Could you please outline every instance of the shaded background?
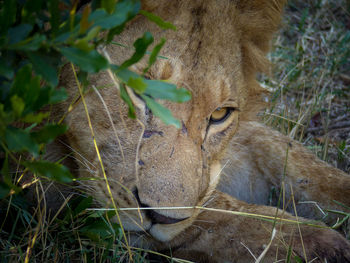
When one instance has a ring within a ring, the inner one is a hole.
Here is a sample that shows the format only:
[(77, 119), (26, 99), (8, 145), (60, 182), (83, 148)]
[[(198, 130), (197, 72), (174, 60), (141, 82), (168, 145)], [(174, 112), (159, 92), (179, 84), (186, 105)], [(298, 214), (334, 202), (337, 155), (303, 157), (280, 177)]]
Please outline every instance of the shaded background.
[(272, 77), (261, 77), (261, 83), (272, 92), (270, 99), (270, 107), (262, 116), (264, 122), (285, 134), (301, 142), (321, 158), (336, 167), (350, 173), (350, 0), (311, 0), (305, 1), (295, 0), (290, 1), (286, 9), (280, 32), (276, 37), (273, 46), (273, 51), (270, 55), (270, 60), (274, 63)]

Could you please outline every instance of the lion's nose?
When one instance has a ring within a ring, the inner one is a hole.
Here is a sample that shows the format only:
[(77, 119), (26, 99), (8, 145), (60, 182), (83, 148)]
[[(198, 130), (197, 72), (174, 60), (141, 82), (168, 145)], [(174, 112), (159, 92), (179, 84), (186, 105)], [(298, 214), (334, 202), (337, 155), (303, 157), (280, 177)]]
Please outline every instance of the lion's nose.
[[(145, 210), (146, 216), (151, 220), (152, 224), (172, 224), (177, 223), (184, 220), (188, 218), (188, 217), (179, 219), (165, 216), (159, 213), (154, 211), (153, 209), (148, 209), (150, 210)], [(137, 188), (134, 189), (133, 193), (137, 201), (142, 208), (149, 208), (150, 206), (146, 204), (142, 203), (139, 197)]]

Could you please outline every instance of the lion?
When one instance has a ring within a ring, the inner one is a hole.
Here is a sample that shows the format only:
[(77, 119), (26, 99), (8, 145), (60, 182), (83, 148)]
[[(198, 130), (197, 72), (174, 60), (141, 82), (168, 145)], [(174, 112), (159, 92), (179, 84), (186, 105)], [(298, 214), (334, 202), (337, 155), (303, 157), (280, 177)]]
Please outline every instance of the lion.
[[(343, 236), (321, 224), (303, 218), (320, 219), (317, 207), (299, 201), (316, 201), (320, 207), (336, 209), (340, 207), (331, 200), (350, 206), (350, 176), (318, 159), (299, 143), (259, 123), (256, 119), (256, 113), (261, 109), (265, 90), (259, 86), (255, 76), (260, 72), (266, 72), (269, 64), (265, 56), (269, 49), (272, 36), (278, 28), (285, 0), (197, 0), (193, 1), (177, 0), (147, 0), (142, 2), (142, 8), (159, 16), (174, 24), (177, 28), (176, 32), (163, 30), (140, 15), (130, 23), (116, 41), (128, 47), (146, 31), (151, 31), (156, 41), (164, 37), (168, 40), (160, 53), (167, 59), (158, 59), (146, 74), (147, 78), (168, 81), (191, 91), (193, 99), (181, 104), (160, 100), (182, 124), (180, 129), (165, 124), (148, 109), (141, 97), (127, 87), (127, 91), (137, 110), (137, 120), (128, 119), (128, 106), (121, 100), (115, 79), (107, 71), (89, 76), (90, 87), (95, 91), (83, 96), (94, 133), (92, 137), (83, 103), (78, 103), (64, 119), (69, 127), (65, 142), (75, 153), (78, 176), (102, 178), (106, 175), (113, 198), (118, 208), (139, 208), (119, 212), (120, 222), (127, 236), (126, 242), (130, 245), (150, 248), (179, 258), (201, 262), (250, 262), (254, 260), (269, 262), (298, 257), (305, 261), (324, 262), (350, 262), (350, 244)], [(110, 194), (103, 180), (84, 181), (84, 185), (103, 206), (112, 207)], [(65, 87), (72, 101), (75, 97), (79, 87), (69, 64), (62, 71), (59, 84)], [(133, 51), (120, 46), (110, 45), (105, 50), (113, 63), (121, 64)], [(269, 193), (274, 186), (286, 202), (282, 203), (275, 202), (281, 209), (268, 205)], [(143, 60), (130, 69), (140, 74), (147, 65), (147, 61)], [(57, 107), (57, 116), (66, 111), (70, 102), (64, 102)], [(95, 150), (94, 139), (99, 152)]]

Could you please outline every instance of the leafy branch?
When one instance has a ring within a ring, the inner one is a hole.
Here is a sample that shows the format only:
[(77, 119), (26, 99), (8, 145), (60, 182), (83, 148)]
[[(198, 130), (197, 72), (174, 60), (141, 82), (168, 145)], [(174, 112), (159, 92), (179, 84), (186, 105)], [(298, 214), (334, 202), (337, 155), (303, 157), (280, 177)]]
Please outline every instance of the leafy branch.
[[(135, 119), (135, 112), (134, 107), (123, 85), (127, 85), (143, 98), (146, 104), (154, 114), (167, 124), (173, 125), (179, 128), (181, 123), (172, 116), (170, 111), (155, 100), (162, 99), (178, 102), (184, 102), (190, 99), (190, 93), (184, 89), (163, 81), (149, 80), (127, 69), (142, 59), (146, 54), (150, 54), (147, 66), (144, 73), (153, 65), (166, 39), (161, 39), (152, 50), (148, 51), (154, 40), (151, 32), (145, 32), (143, 36), (135, 41), (133, 45), (135, 51), (132, 56), (120, 65), (113, 65), (98, 51), (100, 47), (110, 44), (114, 37), (122, 32), (126, 24), (136, 16), (141, 14), (164, 29), (177, 30), (174, 26), (155, 15), (140, 9), (141, 5), (139, 0), (120, 0), (115, 4), (114, 0), (93, 1), (87, 5), (80, 7), (78, 2), (52, 0), (44, 1), (19, 1), (5, 0), (0, 3), (0, 86), (0, 157), (3, 162), (1, 171), (2, 177), (0, 184), (0, 198), (4, 198), (11, 193), (19, 191), (18, 180), (14, 183), (9, 170), (9, 157), (33, 173), (54, 180), (62, 182), (70, 182), (73, 178), (67, 168), (58, 163), (53, 163), (43, 160), (46, 145), (62, 134), (69, 128), (64, 125), (50, 121), (50, 106), (68, 99), (64, 87), (59, 87), (59, 76), (62, 66), (68, 61), (79, 67), (79, 74), (87, 80), (88, 73), (96, 73), (103, 70), (112, 70), (119, 81), (123, 84), (121, 90), (121, 97), (129, 107), (129, 116)], [(26, 161), (19, 161), (16, 156), (26, 152)]]

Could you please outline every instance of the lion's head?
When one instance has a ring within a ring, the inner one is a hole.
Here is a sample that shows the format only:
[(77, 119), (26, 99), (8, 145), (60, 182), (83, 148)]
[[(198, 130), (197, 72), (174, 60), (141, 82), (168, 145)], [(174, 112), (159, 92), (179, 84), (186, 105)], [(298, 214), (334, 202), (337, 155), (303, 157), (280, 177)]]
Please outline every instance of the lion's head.
[[(182, 128), (178, 129), (164, 124), (147, 109), (143, 101), (130, 90), (128, 92), (137, 108), (138, 121), (127, 118), (128, 108), (120, 98), (112, 78), (105, 72), (90, 77), (90, 87), (105, 87), (89, 93), (85, 97), (100, 154), (113, 196), (119, 207), (186, 207), (205, 204), (217, 183), (222, 165), (221, 160), (228, 142), (236, 132), (240, 119), (247, 119), (254, 116), (263, 92), (255, 80), (257, 72), (266, 70), (267, 63), (265, 57), (272, 34), (279, 23), (283, 0), (237, 0), (155, 1), (143, 1), (142, 8), (158, 15), (177, 26), (177, 32), (162, 30), (141, 16), (136, 18), (116, 41), (128, 46), (145, 31), (151, 31), (155, 39), (166, 38), (167, 42), (161, 53), (167, 59), (159, 59), (149, 71), (147, 77), (166, 80), (191, 91), (192, 99), (188, 102), (181, 104), (162, 101), (182, 123)], [(126, 230), (135, 231), (147, 231), (159, 241), (168, 241), (191, 224), (197, 213), (192, 209), (177, 209), (130, 211), (121, 213), (122, 222)], [(66, 120), (70, 128), (67, 136), (79, 162), (79, 176), (103, 178), (98, 156), (96, 152), (84, 109), (83, 104), (79, 103), (67, 116)], [(87, 181), (87, 188), (101, 201), (110, 204), (110, 199), (104, 180)], [(72, 99), (78, 93), (76, 81), (70, 67), (66, 67), (61, 76), (61, 84), (66, 87)], [(129, 57), (132, 51), (123, 47), (112, 45), (106, 49), (113, 62), (119, 64)], [(142, 61), (131, 69), (139, 73), (146, 65), (146, 61)], [(69, 106), (65, 104), (61, 107), (64, 111)]]

